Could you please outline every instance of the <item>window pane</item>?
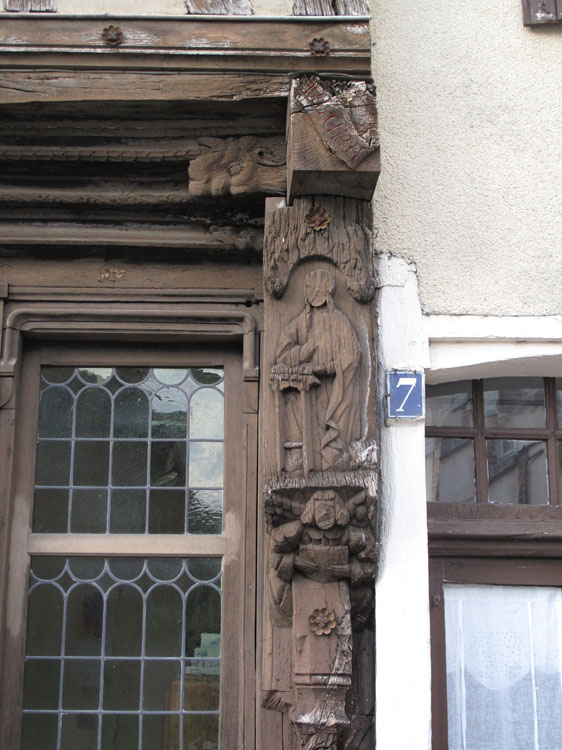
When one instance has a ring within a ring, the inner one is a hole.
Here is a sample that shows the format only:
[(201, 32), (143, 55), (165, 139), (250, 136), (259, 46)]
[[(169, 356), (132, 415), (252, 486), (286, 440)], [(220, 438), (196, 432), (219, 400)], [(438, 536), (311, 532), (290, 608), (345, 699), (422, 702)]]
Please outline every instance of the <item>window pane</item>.
[(162, 747), (163, 737), (179, 737), (183, 728), (184, 746), (196, 748), (218, 747), (221, 617), (220, 561), (215, 558), (147, 558), (86, 558), (34, 557), (31, 564), (29, 613), (24, 684), (24, 747), (42, 750), (117, 748), (138, 750), (139, 719), (144, 710), (142, 725), (145, 750)]
[(474, 447), (474, 441), (470, 439), (444, 438), (426, 438), (426, 488), (428, 501), (455, 502), (476, 502)]
[(41, 392), (33, 531), (37, 533), (205, 533), (222, 533), (222, 514), (224, 419), (223, 370), (215, 368), (144, 368), (140, 367), (68, 368), (43, 367), (41, 371)]
[(426, 424), (433, 426), (473, 426), (472, 401), (472, 381), (460, 381), (436, 385), (427, 385), (426, 390)]
[(459, 585), (445, 585), (445, 605), (447, 692), (449, 748), (492, 748), (496, 750), (549, 750), (559, 747), (562, 734), (562, 716), (559, 708), (562, 703), (562, 592), (559, 588)]
[(542, 505), (548, 504), (548, 488), (546, 454), (546, 443), (541, 441), (505, 440), (488, 440), (486, 444), (487, 448), (489, 499), (490, 503)]
[(484, 400), (485, 424), (487, 428), (545, 428), (546, 415), (545, 410), (544, 385), (542, 378), (498, 378), (484, 380)]

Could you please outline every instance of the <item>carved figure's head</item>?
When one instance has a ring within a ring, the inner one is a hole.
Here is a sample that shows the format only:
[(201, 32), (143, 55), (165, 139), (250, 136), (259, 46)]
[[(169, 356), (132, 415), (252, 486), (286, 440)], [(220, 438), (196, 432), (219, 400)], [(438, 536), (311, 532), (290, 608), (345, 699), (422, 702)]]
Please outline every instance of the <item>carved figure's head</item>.
[(319, 269), (306, 274), (304, 282), (305, 301), (313, 307), (319, 307), (327, 303), (333, 296), (335, 289), (335, 277), (328, 271), (323, 269)]
[(339, 496), (332, 490), (320, 490), (312, 495), (305, 508), (301, 517), (301, 522), (306, 526), (315, 526), (323, 531), (338, 526), (347, 526), (350, 521), (350, 515), (348, 509)]

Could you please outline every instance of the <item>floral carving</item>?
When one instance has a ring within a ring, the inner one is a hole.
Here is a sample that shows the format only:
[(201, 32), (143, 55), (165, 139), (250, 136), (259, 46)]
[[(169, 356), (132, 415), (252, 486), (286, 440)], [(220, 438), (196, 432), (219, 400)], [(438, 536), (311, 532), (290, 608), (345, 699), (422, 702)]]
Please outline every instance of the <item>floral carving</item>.
[(329, 42), (323, 38), (315, 38), (309, 43), (309, 48), (312, 55), (317, 56), (327, 56), (331, 50), (331, 46)]
[(103, 29), (102, 38), (104, 42), (108, 45), (113, 47), (121, 45), (123, 43), (124, 37), (123, 31), (118, 27), (111, 25)]
[(331, 217), (328, 211), (319, 206), (318, 207), (314, 207), (306, 214), (305, 219), (308, 227), (316, 231), (326, 229), (331, 220)]
[(330, 635), (331, 631), (336, 627), (335, 614), (326, 608), (321, 609), (315, 609), (309, 617), (309, 623), (311, 631), (315, 633), (317, 636)]

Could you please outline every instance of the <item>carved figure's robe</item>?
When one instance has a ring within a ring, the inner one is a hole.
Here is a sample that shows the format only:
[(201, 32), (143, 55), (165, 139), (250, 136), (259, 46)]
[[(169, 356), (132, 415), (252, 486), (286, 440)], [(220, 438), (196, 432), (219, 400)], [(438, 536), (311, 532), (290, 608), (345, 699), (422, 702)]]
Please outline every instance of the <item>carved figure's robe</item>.
[[(347, 317), (334, 307), (331, 298), (329, 303), (320, 307), (307, 306), (305, 310), (286, 327), (280, 336), (276, 361), (293, 367), (309, 363), (321, 384), (309, 390), (314, 461), (314, 466), (323, 470), (333, 468), (345, 446), (361, 437), (358, 376), (361, 355), (357, 337)], [(285, 438), (288, 443), (302, 441), (302, 411), (299, 393), (294, 389), (285, 390)]]

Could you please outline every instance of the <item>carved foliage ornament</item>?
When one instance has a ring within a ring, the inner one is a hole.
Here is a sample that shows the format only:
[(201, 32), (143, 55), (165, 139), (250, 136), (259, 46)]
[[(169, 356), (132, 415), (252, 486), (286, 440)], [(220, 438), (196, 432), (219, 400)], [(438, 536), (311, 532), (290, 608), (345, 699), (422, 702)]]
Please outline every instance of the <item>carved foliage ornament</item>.
[(307, 198), (296, 198), (292, 207), (272, 213), (269, 219), (269, 229), (265, 236), (264, 255), (264, 272), (266, 289), (274, 298), (282, 298), (292, 270), (301, 261), (315, 258), (329, 260), (344, 274), (349, 292), (359, 302), (366, 303), (373, 299), (375, 287), (371, 256), (372, 251), (371, 208), (368, 202), (345, 198), (324, 196), (318, 205)]
[(363, 81), (327, 81), (314, 76), (306, 76), (294, 80), (292, 113), (304, 112), (328, 149), (350, 168), (354, 169), (379, 147), (378, 126), (375, 91), (373, 86)]

